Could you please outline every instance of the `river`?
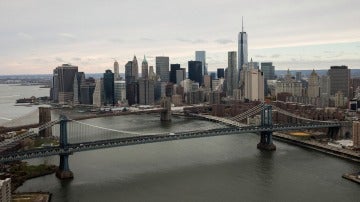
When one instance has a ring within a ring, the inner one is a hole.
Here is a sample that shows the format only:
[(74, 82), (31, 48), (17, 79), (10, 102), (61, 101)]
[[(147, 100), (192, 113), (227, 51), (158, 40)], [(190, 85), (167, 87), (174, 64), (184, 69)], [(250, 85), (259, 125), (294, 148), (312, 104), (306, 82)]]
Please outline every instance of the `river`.
[[(341, 178), (342, 173), (353, 172), (360, 170), (360, 164), (344, 160), (306, 149), (275, 141), (277, 148), (276, 152), (263, 152), (255, 148), (260, 138), (254, 134), (240, 134), (235, 135), (185, 140), (114, 148), (76, 153), (70, 156), (70, 168), (74, 174), (74, 179), (70, 181), (60, 181), (53, 175), (45, 176), (26, 181), (17, 191), (47, 191), (53, 194), (52, 201), (75, 201), (169, 201), (359, 201), (359, 185)], [(176, 130), (180, 128), (198, 128), (205, 127), (214, 123), (175, 117), (170, 124), (162, 124), (157, 115), (131, 115), (131, 116), (109, 117), (87, 120), (85, 122), (115, 129), (120, 129), (125, 127), (129, 130), (150, 132), (166, 132)], [(58, 156), (30, 160), (29, 163), (49, 163), (58, 164)], [(24, 86), (17, 93), (21, 95), (32, 91), (37, 92), (35, 86)], [(7, 103), (14, 113), (20, 114), (24, 113), (22, 107), (16, 107)], [(0, 116), (10, 116), (1, 112)]]

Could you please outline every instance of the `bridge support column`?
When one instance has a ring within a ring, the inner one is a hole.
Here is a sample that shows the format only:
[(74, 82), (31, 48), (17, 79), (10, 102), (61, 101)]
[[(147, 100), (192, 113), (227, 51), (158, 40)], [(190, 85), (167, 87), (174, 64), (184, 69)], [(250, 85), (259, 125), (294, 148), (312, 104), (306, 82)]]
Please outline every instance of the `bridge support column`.
[(170, 98), (166, 97), (163, 97), (161, 100), (161, 106), (164, 110), (161, 112), (160, 119), (162, 121), (171, 121), (171, 103)]
[(327, 134), (328, 138), (336, 140), (339, 139), (339, 134), (340, 128), (338, 127), (331, 127), (329, 128), (328, 129)]
[[(272, 137), (273, 132), (271, 131), (264, 131), (260, 132), (260, 141), (257, 145), (257, 148), (261, 150), (265, 150), (270, 151), (276, 150), (276, 146), (273, 144)], [(262, 126), (272, 126), (272, 106), (270, 105), (265, 105), (261, 115), (261, 122)]]
[[(42, 125), (46, 123), (51, 121), (51, 109), (48, 107), (39, 107), (39, 124)], [(52, 135), (52, 131), (51, 127), (50, 127), (38, 132), (41, 137), (48, 137)]]
[[(71, 170), (70, 172), (68, 158), (69, 157), (69, 153), (62, 153), (64, 154), (60, 154), (60, 164), (56, 172), (56, 176), (60, 179), (71, 179), (73, 178), (73, 174)], [(61, 115), (60, 118), (60, 148), (65, 149), (66, 149), (68, 143), (67, 136), (67, 124), (68, 120), (66, 116)]]

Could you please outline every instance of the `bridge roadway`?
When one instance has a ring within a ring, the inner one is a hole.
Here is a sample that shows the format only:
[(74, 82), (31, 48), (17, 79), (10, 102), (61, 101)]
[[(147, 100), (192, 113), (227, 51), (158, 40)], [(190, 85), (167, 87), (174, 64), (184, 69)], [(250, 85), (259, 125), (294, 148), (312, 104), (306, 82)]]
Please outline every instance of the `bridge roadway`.
[(48, 156), (63, 154), (71, 154), (75, 152), (80, 152), (84, 151), (108, 148), (114, 147), (134, 145), (150, 143), (178, 140), (195, 138), (217, 136), (244, 133), (254, 133), (264, 131), (284, 131), (310, 129), (336, 127), (340, 127), (340, 123), (314, 123), (312, 124), (290, 124), (284, 125), (262, 126), (252, 126), (236, 127), (217, 129), (213, 129), (201, 131), (180, 132), (175, 134), (168, 134), (170, 133), (163, 134), (149, 135), (129, 137), (89, 142), (85, 142), (73, 144), (68, 144), (65, 148), (57, 147), (50, 147), (44, 148), (25, 151), (6, 153), (0, 156), (0, 163)]

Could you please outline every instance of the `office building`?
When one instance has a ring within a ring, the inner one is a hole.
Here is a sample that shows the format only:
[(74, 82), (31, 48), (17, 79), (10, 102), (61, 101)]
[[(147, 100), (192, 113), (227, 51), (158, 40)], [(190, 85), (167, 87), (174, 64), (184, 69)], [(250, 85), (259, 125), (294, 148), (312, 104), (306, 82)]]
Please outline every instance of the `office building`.
[(180, 68), (180, 70), (176, 70), (176, 84), (180, 85), (181, 81), (185, 80), (186, 78), (186, 72), (185, 68)]
[(168, 82), (170, 81), (169, 76), (169, 57), (161, 56), (157, 56), (155, 60), (156, 60), (156, 75), (160, 77), (161, 82)]
[(244, 30), (243, 23), (243, 19), (242, 22), (242, 30), (238, 35), (238, 63), (239, 81), (239, 82), (241, 86), (243, 81), (241, 79), (240, 73), (243, 66), (243, 65), (248, 63), (248, 47), (247, 38), (247, 34)]
[(144, 54), (144, 58), (142, 62), (142, 78), (147, 79), (148, 79), (149, 75), (148, 70), (148, 63)]
[(81, 93), (80, 94), (80, 103), (86, 105), (92, 105), (93, 103), (93, 96), (95, 89), (95, 84), (96, 86), (95, 79), (91, 77), (87, 79), (85, 79), (85, 81), (81, 83), (80, 88)]
[(275, 92), (276, 96), (281, 93), (288, 93), (292, 95), (293, 96), (302, 96), (302, 91), (303, 89), (302, 82), (294, 80), (290, 72), (290, 70), (288, 70), (284, 80), (282, 81), (277, 81), (275, 85)]
[(80, 89), (81, 83), (85, 82), (85, 76), (84, 72), (77, 72), (74, 77), (74, 82), (73, 80), (74, 86), (73, 84), (74, 91), (73, 89), (74, 93), (73, 102), (75, 104), (83, 104), (80, 102), (81, 94), (81, 87)]
[(233, 96), (233, 90), (238, 88), (238, 77), (237, 66), (237, 62), (236, 51), (232, 51), (228, 52), (228, 65), (226, 77), (226, 81), (227, 95), (229, 96)]
[(274, 80), (275, 78), (275, 68), (272, 63), (273, 62), (262, 62), (261, 65), (261, 70), (263, 73), (265, 81), (266, 80)]
[(345, 97), (349, 97), (350, 77), (350, 68), (349, 70), (347, 66), (331, 66), (329, 70), (328, 69), (328, 74), (330, 77), (330, 94), (333, 95), (339, 91), (341, 91)]
[(308, 83), (308, 97), (311, 98), (315, 98), (320, 96), (320, 82), (318, 74), (313, 70), (309, 78)]
[(176, 71), (179, 70), (180, 70), (180, 64), (171, 64), (170, 67), (170, 82), (174, 84), (175, 84), (177, 83), (176, 78)]
[(210, 76), (212, 80), (217, 79), (216, 77), (216, 73), (215, 72), (211, 72), (210, 75)]
[(121, 80), (119, 81), (115, 81), (114, 86), (115, 103), (124, 103), (126, 100), (126, 85), (125, 81)]
[(78, 68), (79, 67), (68, 64), (62, 64), (64, 65), (58, 67), (54, 70), (52, 90), (50, 91), (54, 94), (53, 95), (54, 102), (57, 102), (61, 104), (68, 104), (73, 102), (74, 94), (74, 86), (73, 88), (75, 74), (78, 72)]
[(0, 180), (0, 201), (3, 202), (11, 202), (12, 200), (11, 191), (12, 193), (11, 188), (11, 178), (7, 178), (4, 180)]
[(204, 84), (204, 88), (208, 90), (211, 90), (212, 86), (211, 87), (212, 81), (211, 76), (209, 75), (204, 75), (203, 78)]
[(202, 69), (202, 63), (199, 61), (188, 61), (188, 67), (189, 79), (195, 82), (199, 83), (199, 85), (201, 85), (203, 84)]
[(225, 78), (225, 72), (224, 68), (218, 68), (217, 71), (217, 77), (218, 79), (223, 78)]
[(249, 100), (251, 101), (258, 100), (263, 101), (264, 99), (264, 77), (262, 72), (254, 66), (254, 64), (251, 59), (250, 63), (243, 65), (243, 69), (241, 74), (244, 74), (244, 98)]
[(155, 85), (155, 81), (153, 80), (145, 79), (141, 78), (138, 82), (139, 92), (139, 104), (142, 105), (152, 105), (154, 104), (154, 100), (155, 92), (154, 93)]
[(132, 75), (134, 76), (135, 80), (137, 80), (139, 75), (138, 64), (138, 62), (136, 57), (135, 54), (132, 62)]
[(103, 105), (104, 99), (104, 91), (103, 78), (99, 79), (96, 80), (95, 89), (93, 95), (93, 105), (99, 107), (101, 107)]
[(120, 80), (119, 65), (119, 64), (115, 59), (114, 66), (114, 76), (115, 80)]
[(195, 54), (195, 61), (200, 61), (202, 64), (202, 75), (206, 75), (208, 74), (207, 70), (206, 57), (206, 52), (204, 51), (196, 51)]
[(133, 70), (134, 65), (134, 61), (128, 61), (128, 62), (125, 66), (125, 75), (126, 93), (126, 98), (130, 106), (138, 103), (138, 86), (136, 77), (137, 76), (133, 75), (137, 73)]
[(113, 74), (111, 70), (105, 70), (107, 71), (103, 74), (104, 92), (104, 105), (114, 105), (115, 103), (114, 86), (114, 72)]

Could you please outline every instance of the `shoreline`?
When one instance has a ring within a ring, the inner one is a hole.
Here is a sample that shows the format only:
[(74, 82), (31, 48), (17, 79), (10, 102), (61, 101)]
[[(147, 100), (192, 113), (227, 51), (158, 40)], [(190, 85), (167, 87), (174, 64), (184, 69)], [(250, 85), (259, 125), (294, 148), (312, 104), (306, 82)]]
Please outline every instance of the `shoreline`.
[(314, 150), (330, 155), (355, 162), (360, 163), (360, 152), (357, 152), (346, 149), (338, 148), (333, 147), (319, 143), (314, 141), (306, 140), (301, 140), (299, 139), (286, 134), (280, 133), (273, 133), (273, 139), (279, 141), (287, 143)]

